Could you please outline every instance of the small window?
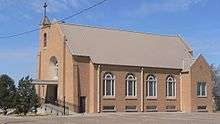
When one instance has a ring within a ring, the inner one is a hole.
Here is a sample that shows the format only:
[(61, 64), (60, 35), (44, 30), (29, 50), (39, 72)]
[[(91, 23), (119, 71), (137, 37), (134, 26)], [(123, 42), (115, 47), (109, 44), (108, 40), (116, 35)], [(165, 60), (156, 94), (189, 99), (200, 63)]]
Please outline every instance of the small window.
[(146, 106), (146, 111), (149, 112), (157, 112), (157, 106)]
[(125, 109), (126, 112), (137, 112), (137, 107), (135, 106), (126, 106)]
[(43, 41), (44, 45), (42, 46), (47, 47), (47, 39), (48, 41), (47, 37), (47, 33), (44, 33), (43, 37)]
[(197, 111), (200, 112), (207, 112), (207, 106), (197, 106)]
[(106, 112), (115, 112), (115, 106), (103, 106), (103, 110), (101, 111)]
[(204, 82), (198, 82), (197, 85), (197, 96), (200, 97), (206, 97), (207, 90), (206, 92), (207, 89), (206, 88), (206, 83)]
[(176, 106), (166, 106), (166, 111), (169, 112), (176, 112)]

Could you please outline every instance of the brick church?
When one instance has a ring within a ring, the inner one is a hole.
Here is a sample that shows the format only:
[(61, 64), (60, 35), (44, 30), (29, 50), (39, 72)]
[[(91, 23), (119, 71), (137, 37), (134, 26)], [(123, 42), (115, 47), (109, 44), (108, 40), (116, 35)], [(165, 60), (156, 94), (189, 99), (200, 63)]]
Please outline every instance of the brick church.
[(203, 56), (199, 55), (194, 58), (192, 48), (179, 35), (173, 36), (137, 32), (106, 28), (74, 24), (70, 24), (62, 22), (51, 22), (47, 16), (44, 16), (41, 22), (39, 37), (39, 47), (37, 57), (37, 80), (35, 81), (37, 93), (42, 99), (43, 103), (58, 104), (62, 105), (65, 100), (65, 105), (73, 112), (99, 113), (100, 112), (169, 112), (173, 111), (188, 112), (197, 112), (202, 111), (213, 112), (212, 93), (212, 80), (211, 71), (207, 62)]

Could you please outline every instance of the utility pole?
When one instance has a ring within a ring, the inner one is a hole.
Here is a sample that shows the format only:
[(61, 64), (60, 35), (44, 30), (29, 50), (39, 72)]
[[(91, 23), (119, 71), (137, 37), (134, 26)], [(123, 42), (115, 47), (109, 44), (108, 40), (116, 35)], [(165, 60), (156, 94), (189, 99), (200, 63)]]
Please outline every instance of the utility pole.
[(63, 107), (64, 111), (64, 116), (66, 112), (65, 100), (65, 96), (64, 95), (63, 105), (64, 103)]

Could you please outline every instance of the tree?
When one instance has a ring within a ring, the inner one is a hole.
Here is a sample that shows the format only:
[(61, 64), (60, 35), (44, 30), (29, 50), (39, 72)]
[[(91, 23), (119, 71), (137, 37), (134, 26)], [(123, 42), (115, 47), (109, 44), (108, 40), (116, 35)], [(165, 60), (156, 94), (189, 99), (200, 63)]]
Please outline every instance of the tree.
[(220, 64), (218, 67), (214, 65), (211, 65), (212, 73), (212, 74), (214, 85), (213, 89), (214, 101), (215, 108), (218, 112), (220, 109)]
[(3, 111), (3, 114), (6, 115), (8, 111), (8, 109), (13, 108), (14, 104), (14, 100), (16, 89), (15, 85), (14, 84), (14, 80), (7, 75), (5, 74), (4, 74), (0, 76), (0, 107)]
[(37, 95), (36, 94), (35, 87), (32, 83), (31, 85), (32, 79), (28, 76), (24, 78), (23, 78), (20, 80), (19, 81), (17, 93), (16, 100), (17, 100), (16, 103), (17, 103), (16, 106), (16, 113), (21, 114), (19, 113), (24, 113), (25, 116), (29, 111), (34, 110), (35, 110), (36, 113), (37, 106), (38, 108), (40, 104), (39, 103), (39, 99)]

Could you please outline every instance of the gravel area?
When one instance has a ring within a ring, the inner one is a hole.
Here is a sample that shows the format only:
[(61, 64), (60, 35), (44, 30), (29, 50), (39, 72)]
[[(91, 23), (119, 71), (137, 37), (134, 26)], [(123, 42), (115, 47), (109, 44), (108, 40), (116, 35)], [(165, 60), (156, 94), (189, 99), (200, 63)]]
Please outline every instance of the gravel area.
[(0, 124), (173, 124), (220, 124), (220, 113), (103, 113), (99, 114), (76, 114), (68, 116), (37, 116), (19, 117), (15, 117), (11, 116), (7, 117), (3, 116), (0, 116)]

